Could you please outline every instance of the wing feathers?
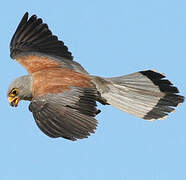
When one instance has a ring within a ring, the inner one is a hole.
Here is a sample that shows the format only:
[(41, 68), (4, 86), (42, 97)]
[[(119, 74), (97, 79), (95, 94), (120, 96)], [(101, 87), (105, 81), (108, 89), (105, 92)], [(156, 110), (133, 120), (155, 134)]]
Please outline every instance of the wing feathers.
[(90, 88), (77, 88), (71, 87), (72, 89), (63, 93), (59, 94), (50, 94), (33, 99), (29, 107), (30, 110), (33, 114), (37, 124), (42, 131), (47, 135), (51, 137), (63, 137), (67, 139), (74, 140), (78, 139), (87, 138), (90, 134), (94, 132), (97, 126), (97, 122), (94, 118), (98, 110), (97, 111), (96, 105), (97, 93), (96, 89)]
[[(32, 16), (28, 19), (28, 13), (25, 13), (14, 34), (11, 41), (10, 46), (10, 50), (11, 56), (14, 60), (20, 56), (29, 55), (29, 53), (33, 55), (33, 53), (40, 53), (46, 56), (51, 56), (61, 58), (67, 58), (68, 60), (72, 60), (73, 58), (67, 47), (65, 46), (63, 42), (58, 40), (57, 36), (52, 35), (52, 32), (51, 32), (46, 24), (44, 24), (41, 18), (37, 18), (36, 14)], [(47, 45), (50, 44), (49, 46)]]
[(32, 30), (33, 31), (29, 33), (23, 40), (23, 41), (28, 42), (36, 42), (34, 43), (38, 42), (35, 40), (39, 39), (39, 38), (44, 30), (48, 28), (47, 24), (39, 24), (41, 22), (38, 21), (38, 25)]

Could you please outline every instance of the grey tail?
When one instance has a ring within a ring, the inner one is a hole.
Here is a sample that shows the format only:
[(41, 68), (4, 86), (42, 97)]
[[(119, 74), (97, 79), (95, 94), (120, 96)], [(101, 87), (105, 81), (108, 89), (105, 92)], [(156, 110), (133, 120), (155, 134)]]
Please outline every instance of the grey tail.
[(104, 78), (95, 76), (92, 76), (92, 80), (96, 86), (97, 89), (100, 94), (100, 99), (99, 101), (103, 104), (109, 104), (121, 110), (133, 115), (147, 120), (162, 119), (167, 117), (170, 112), (174, 111), (174, 108), (184, 101), (184, 96), (178, 95), (179, 91), (169, 80), (165, 79), (165, 75), (156, 72), (151, 70), (142, 71), (127, 75), (119, 77), (108, 78)]

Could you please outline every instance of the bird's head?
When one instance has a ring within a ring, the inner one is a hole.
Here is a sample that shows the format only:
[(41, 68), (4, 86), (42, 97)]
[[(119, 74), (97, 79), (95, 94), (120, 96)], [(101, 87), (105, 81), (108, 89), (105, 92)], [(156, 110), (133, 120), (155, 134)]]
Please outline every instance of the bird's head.
[(19, 78), (18, 78), (12, 82), (12, 83), (9, 87), (7, 93), (8, 100), (11, 106), (13, 107), (17, 107), (20, 100), (31, 100), (32, 98), (32, 77), (29, 75), (25, 76), (23, 76)]

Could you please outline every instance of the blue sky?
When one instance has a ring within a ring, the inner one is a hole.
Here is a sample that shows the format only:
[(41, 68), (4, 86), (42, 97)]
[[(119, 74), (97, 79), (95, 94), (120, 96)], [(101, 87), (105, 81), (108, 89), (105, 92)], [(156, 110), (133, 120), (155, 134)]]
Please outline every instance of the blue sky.
[(11, 108), (8, 103), (6, 95), (7, 88), (13, 79), (27, 73), (18, 63), (9, 58), (9, 42), (23, 14), (27, 11), (31, 14), (36, 14), (44, 19), (54, 33), (67, 45), (77, 61), (81, 63), (91, 74), (109, 77), (122, 75), (146, 69), (155, 69), (166, 74), (168, 78), (178, 87), (182, 95), (186, 95), (185, 73), (186, 61), (185, 45), (186, 39), (186, 2), (182, 0), (111, 0), (99, 0), (37, 1), (8, 1), (2, 1), (0, 14), (1, 20), (1, 68), (0, 75), (1, 89), (0, 98), (1, 106), (0, 137), (1, 141), (0, 156), (0, 180), (31, 180), (35, 179), (56, 180), (66, 179), (71, 180), (99, 180), (103, 179), (112, 180), (165, 180), (186, 179), (185, 165), (186, 159), (186, 132), (185, 103), (178, 108), (176, 112), (170, 115), (168, 119), (162, 121), (148, 122), (129, 115), (112, 107), (98, 105), (103, 112), (97, 116), (99, 123), (96, 133), (87, 139), (73, 142), (63, 139), (50, 139), (37, 128), (31, 113), (28, 109), (29, 102), (20, 102), (19, 108)]

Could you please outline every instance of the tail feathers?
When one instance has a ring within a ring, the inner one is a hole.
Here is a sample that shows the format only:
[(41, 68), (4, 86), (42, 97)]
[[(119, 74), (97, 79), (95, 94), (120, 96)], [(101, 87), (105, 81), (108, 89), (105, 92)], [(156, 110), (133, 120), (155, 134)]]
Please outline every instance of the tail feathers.
[(162, 119), (167, 117), (168, 113), (172, 112), (176, 106), (184, 101), (184, 97), (177, 94), (179, 93), (178, 89), (174, 86), (172, 84), (169, 80), (165, 79), (164, 80), (165, 76), (152, 70), (142, 71), (124, 76), (111, 78), (105, 78), (95, 77), (93, 81), (96, 85), (97, 88), (105, 102), (121, 110), (136, 116), (147, 120)]

